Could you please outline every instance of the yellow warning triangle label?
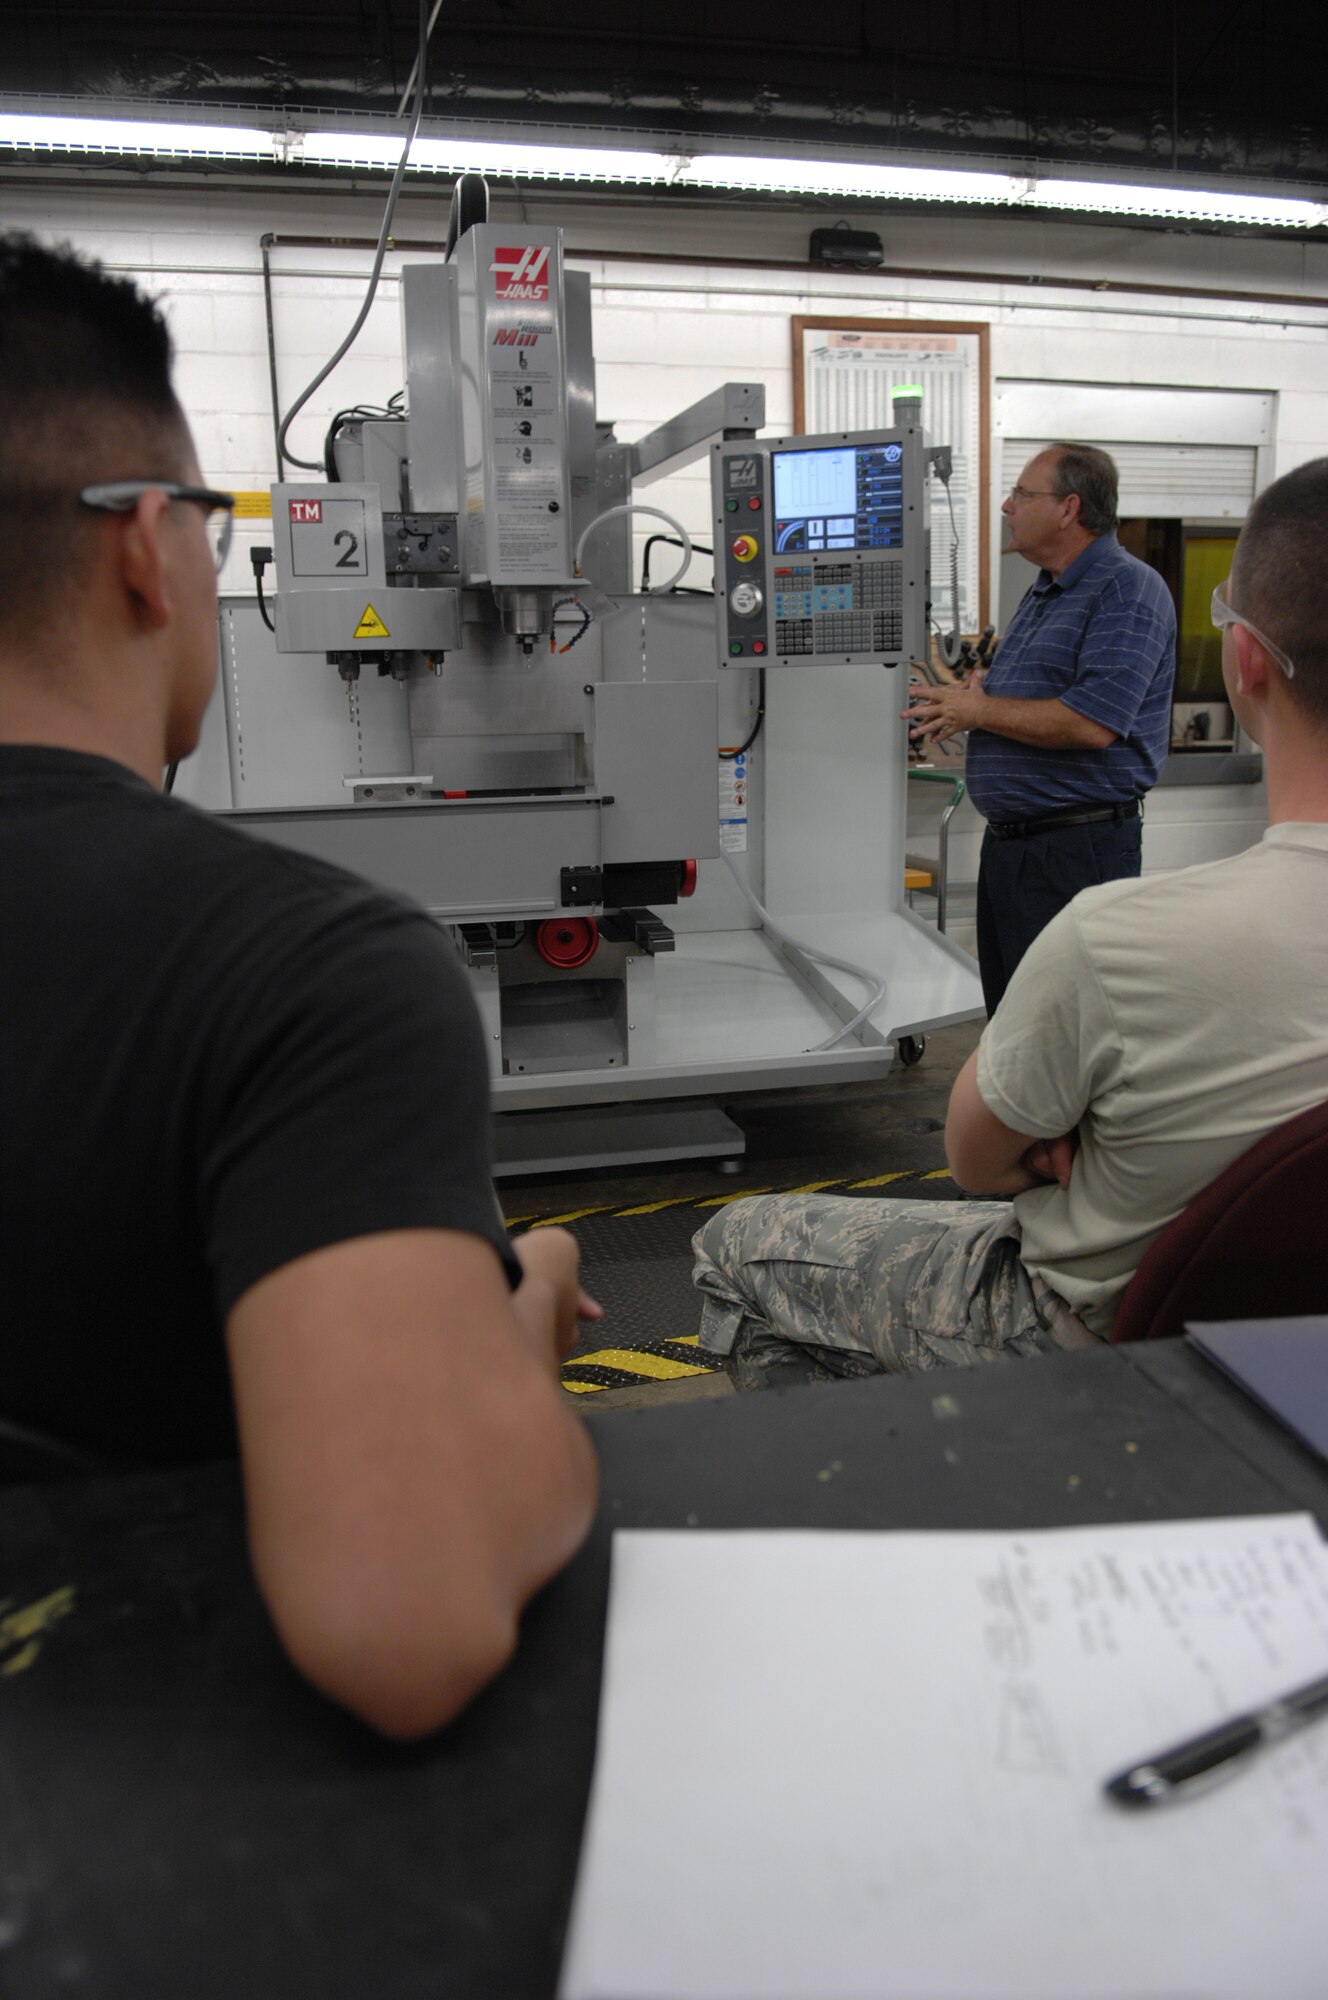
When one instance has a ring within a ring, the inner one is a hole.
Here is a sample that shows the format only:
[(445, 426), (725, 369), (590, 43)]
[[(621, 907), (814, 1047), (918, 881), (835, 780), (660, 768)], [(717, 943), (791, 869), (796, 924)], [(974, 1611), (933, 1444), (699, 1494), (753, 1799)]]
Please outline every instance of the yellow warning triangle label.
[(390, 637), (390, 633), (372, 604), (367, 604), (353, 635), (356, 639), (385, 639)]

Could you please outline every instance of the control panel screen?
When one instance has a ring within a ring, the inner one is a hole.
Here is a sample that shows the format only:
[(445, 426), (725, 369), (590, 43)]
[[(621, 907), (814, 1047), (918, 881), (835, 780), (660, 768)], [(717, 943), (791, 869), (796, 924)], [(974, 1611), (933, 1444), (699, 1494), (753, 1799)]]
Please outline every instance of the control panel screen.
[(879, 444), (772, 452), (775, 553), (895, 548), (903, 544), (903, 450), (898, 441)]

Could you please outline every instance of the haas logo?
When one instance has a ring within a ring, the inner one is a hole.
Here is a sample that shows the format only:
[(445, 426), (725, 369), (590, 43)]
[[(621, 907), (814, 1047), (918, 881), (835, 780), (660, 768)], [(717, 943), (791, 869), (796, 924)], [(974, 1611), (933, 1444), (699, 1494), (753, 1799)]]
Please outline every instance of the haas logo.
[(496, 247), (490, 269), (495, 276), (497, 297), (508, 300), (545, 300), (549, 297), (548, 266), (550, 251), (548, 246), (523, 246), (519, 247)]

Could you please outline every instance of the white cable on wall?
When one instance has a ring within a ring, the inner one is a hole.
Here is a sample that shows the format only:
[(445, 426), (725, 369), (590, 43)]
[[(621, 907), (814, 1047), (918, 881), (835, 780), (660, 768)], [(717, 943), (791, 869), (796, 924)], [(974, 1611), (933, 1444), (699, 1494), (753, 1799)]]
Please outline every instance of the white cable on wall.
[(574, 553), (574, 571), (579, 575), (582, 554), (587, 541), (596, 528), (608, 521), (624, 515), (648, 515), (663, 522), (672, 529), (683, 545), (682, 561), (675, 572), (662, 583), (647, 585), (647, 594), (656, 594), (669, 591), (681, 580), (689, 567), (692, 556), (691, 540), (685, 529), (670, 515), (655, 507), (632, 502), (616, 504), (604, 510), (590, 522), (579, 537)]
[(806, 1052), (819, 1053), (833, 1049), (862, 1024), (884, 998), (888, 982), (869, 969), (835, 956), (792, 937), (778, 926), (740, 874), (726, 849), (722, 857), (740, 892), (771, 936), (816, 962), (851, 974), (861, 979), (874, 989), (857, 1014), (827, 1040)]

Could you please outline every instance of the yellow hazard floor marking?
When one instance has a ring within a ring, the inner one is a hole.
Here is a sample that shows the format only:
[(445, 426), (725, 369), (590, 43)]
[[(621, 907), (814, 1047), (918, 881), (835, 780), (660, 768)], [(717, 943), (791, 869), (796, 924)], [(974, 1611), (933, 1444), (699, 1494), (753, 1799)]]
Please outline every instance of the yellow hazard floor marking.
[(697, 1198), (693, 1195), (686, 1195), (616, 1210), (614, 1215), (627, 1217), (655, 1213), (673, 1206), (695, 1204)]
[(670, 1380), (706, 1372), (707, 1368), (642, 1350), (619, 1348), (612, 1348), (571, 1357), (575, 1365), (591, 1365), (613, 1368), (658, 1380)]
[[(675, 1381), (718, 1372), (721, 1364), (712, 1359), (694, 1364), (646, 1349), (611, 1348), (574, 1356), (563, 1366), (562, 1385), (567, 1392), (580, 1395), (600, 1393), (612, 1387), (645, 1386), (649, 1383)], [(590, 1380), (576, 1372), (581, 1366), (605, 1368), (633, 1378), (633, 1383), (614, 1384)], [(666, 1337), (669, 1347), (699, 1348), (699, 1334)]]
[(371, 603), (367, 603), (362, 617), (353, 634), (355, 639), (385, 639), (391, 637), (388, 629)]
[(611, 1204), (579, 1209), (552, 1216), (541, 1216), (503, 1217), (508, 1229), (561, 1225), (593, 1215), (611, 1212)]
[(749, 1197), (772, 1193), (809, 1193), (839, 1186), (855, 1189), (871, 1188), (910, 1178), (926, 1180), (951, 1177), (948, 1168), (923, 1172), (917, 1169), (898, 1170), (859, 1180), (849, 1180), (839, 1177), (783, 1188), (762, 1187), (739, 1190), (715, 1197), (699, 1198), (692, 1194), (621, 1208), (606, 1203), (549, 1216), (505, 1216), (508, 1229), (566, 1225), (593, 1215), (612, 1215), (616, 1218), (627, 1218), (657, 1213), (675, 1206), (692, 1206), (698, 1209), (718, 1208)]
[[(776, 1191), (769, 1189), (749, 1189), (722, 1197), (699, 1200), (693, 1195), (681, 1196), (613, 1211), (615, 1216), (624, 1217), (656, 1213), (673, 1206), (690, 1205), (698, 1207), (712, 1207), (762, 1193)], [(818, 1191), (841, 1183), (837, 1178), (805, 1184), (779, 1192), (797, 1193)]]
[(546, 1226), (564, 1225), (591, 1215), (609, 1212), (609, 1204), (598, 1207), (589, 1207), (551, 1216), (547, 1216), (531, 1222), (530, 1227), (535, 1228)]
[(694, 1204), (698, 1208), (715, 1208), (731, 1204), (748, 1196), (782, 1191), (767, 1187), (739, 1191), (698, 1201)]
[(17, 1609), (11, 1609), (12, 1600), (0, 1601), (0, 1663), (0, 1674), (9, 1677), (23, 1671), (34, 1662), (40, 1651), (42, 1640), (58, 1620), (68, 1615), (74, 1609), (75, 1593), (73, 1586), (64, 1586), (42, 1599)]

